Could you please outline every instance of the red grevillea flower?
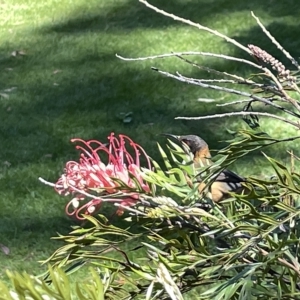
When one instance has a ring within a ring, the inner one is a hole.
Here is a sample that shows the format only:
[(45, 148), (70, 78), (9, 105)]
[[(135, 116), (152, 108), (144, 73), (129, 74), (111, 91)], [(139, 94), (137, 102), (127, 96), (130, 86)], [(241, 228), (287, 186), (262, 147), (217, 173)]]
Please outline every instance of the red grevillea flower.
[[(119, 135), (118, 139), (112, 132), (108, 138), (109, 143), (104, 143), (94, 140), (86, 141), (79, 139), (72, 139), (71, 142), (79, 142), (84, 145), (75, 147), (81, 151), (79, 162), (73, 161), (67, 162), (64, 172), (55, 185), (55, 189), (59, 194), (64, 195), (72, 194), (75, 197), (66, 205), (66, 212), (69, 216), (73, 216), (77, 219), (83, 219), (79, 214), (93, 214), (97, 212), (103, 202), (117, 202), (124, 206), (132, 205), (138, 201), (140, 193), (149, 193), (150, 189), (148, 184), (142, 179), (140, 164), (140, 156), (142, 155), (146, 158), (147, 168), (151, 168), (150, 160), (143, 148), (124, 135)], [(93, 199), (86, 203), (86, 199), (90, 197)], [(117, 214), (122, 213), (122, 209), (118, 209)], [(132, 153), (128, 153), (130, 148)]]

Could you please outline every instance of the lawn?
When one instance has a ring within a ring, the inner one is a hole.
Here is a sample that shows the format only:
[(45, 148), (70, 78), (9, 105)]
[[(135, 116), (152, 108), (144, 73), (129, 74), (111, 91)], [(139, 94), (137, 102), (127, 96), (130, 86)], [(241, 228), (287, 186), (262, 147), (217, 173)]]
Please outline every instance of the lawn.
[[(38, 177), (55, 182), (63, 170), (65, 161), (77, 159), (78, 155), (69, 139), (74, 138), (105, 140), (111, 131), (128, 135), (144, 147), (152, 157), (159, 159), (156, 142), (164, 143), (164, 139), (157, 134), (165, 132), (179, 134), (194, 133), (202, 136), (216, 150), (225, 144), (220, 142), (232, 137), (227, 130), (246, 128), (246, 124), (239, 118), (202, 121), (189, 121), (175, 120), (175, 116), (195, 116), (217, 113), (230, 109), (218, 107), (213, 103), (198, 102), (198, 98), (221, 99), (227, 95), (184, 84), (162, 76), (151, 70), (152, 66), (171, 71), (178, 71), (193, 78), (207, 75), (175, 58), (150, 61), (126, 62), (116, 58), (115, 53), (128, 57), (138, 57), (175, 51), (198, 51), (213, 52), (240, 56), (244, 54), (224, 41), (204, 32), (169, 19), (150, 10), (136, 0), (60, 0), (7, 0), (0, 3), (1, 40), (0, 51), (0, 120), (0, 199), (1, 203), (0, 220), (0, 242), (10, 249), (9, 255), (0, 252), (0, 279), (5, 279), (5, 270), (28, 271), (37, 275), (45, 270), (37, 261), (47, 258), (60, 244), (49, 239), (59, 233), (67, 233), (74, 222), (65, 217), (64, 207), (68, 199), (60, 197), (50, 188), (40, 183)], [(300, 3), (296, 0), (285, 1), (185, 0), (161, 1), (150, 1), (166, 10), (222, 32), (246, 45), (255, 43), (281, 59), (281, 54), (261, 32), (249, 11), (253, 10), (277, 39), (295, 57), (299, 57), (299, 23)], [(244, 175), (269, 176), (271, 172), (259, 152), (231, 167)], [(250, 70), (241, 65), (215, 59), (197, 57), (197, 61), (203, 65), (240, 74), (252, 74)], [(263, 120), (262, 129), (273, 136), (294, 135), (293, 130), (273, 120)], [(269, 148), (266, 152), (288, 164), (287, 150), (296, 149), (297, 144), (286, 144), (279, 147)], [(124, 115), (131, 113), (131, 120), (124, 122)]]

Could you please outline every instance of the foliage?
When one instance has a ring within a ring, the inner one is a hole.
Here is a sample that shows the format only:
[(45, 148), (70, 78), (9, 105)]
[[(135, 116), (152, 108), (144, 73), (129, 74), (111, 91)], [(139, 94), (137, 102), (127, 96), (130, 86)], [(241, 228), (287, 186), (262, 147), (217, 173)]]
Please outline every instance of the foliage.
[(59, 269), (53, 269), (49, 266), (49, 272), (52, 283), (51, 286), (45, 281), (29, 275), (25, 273), (21, 274), (20, 273), (7, 271), (7, 274), (13, 286), (14, 291), (10, 291), (6, 285), (1, 281), (0, 284), (1, 299), (12, 300), (19, 299), (34, 300), (32, 299), (51, 300), (67, 300), (71, 299), (90, 300), (104, 300), (104, 293), (105, 293), (109, 283), (109, 274), (104, 274), (104, 277), (100, 279), (98, 274), (94, 269), (90, 269), (90, 276), (89, 280), (86, 280), (84, 284), (77, 282), (74, 289), (70, 288), (71, 284), (69, 279), (63, 271)]
[[(256, 298), (281, 299), (296, 298), (300, 295), (299, 272), (299, 199), (300, 192), (299, 183), (300, 175), (294, 169), (290, 170), (277, 160), (265, 155), (276, 175), (269, 179), (251, 177), (245, 182), (249, 192), (241, 195), (234, 195), (219, 206), (210, 201), (209, 189), (199, 195), (198, 186), (200, 181), (204, 181), (210, 185), (218, 174), (238, 159), (254, 151), (272, 144), (296, 140), (299, 136), (282, 139), (273, 138), (260, 130), (258, 115), (271, 117), (299, 128), (298, 122), (289, 118), (300, 116), (299, 104), (289, 91), (299, 92), (296, 72), (291, 72), (280, 62), (265, 51), (254, 45), (243, 46), (233, 39), (203, 26), (164, 12), (141, 0), (145, 4), (158, 12), (221, 37), (238, 47), (257, 59), (257, 63), (242, 59), (215, 54), (197, 54), (214, 56), (246, 63), (262, 71), (250, 79), (212, 69), (206, 68), (207, 71), (230, 78), (230, 80), (211, 80), (188, 78), (178, 73), (174, 74), (154, 69), (162, 74), (175, 79), (203, 87), (248, 97), (243, 111), (226, 113), (222, 115), (203, 116), (195, 119), (242, 115), (252, 131), (241, 130), (233, 141), (219, 152), (220, 156), (213, 165), (197, 170), (193, 163), (193, 159), (187, 149), (180, 147), (169, 141), (169, 155), (159, 145), (159, 150), (164, 160), (165, 170), (154, 161), (155, 170), (143, 169), (145, 181), (156, 186), (156, 195), (141, 195), (138, 203), (129, 209), (129, 228), (125, 229), (116, 228), (103, 217), (98, 221), (91, 217), (85, 216), (94, 226), (87, 229), (77, 228), (67, 236), (59, 236), (67, 244), (57, 250), (47, 261), (56, 266), (68, 266), (68, 270), (72, 271), (88, 262), (99, 267), (109, 268), (117, 276), (115, 290), (120, 292), (121, 298), (160, 299), (182, 299), (182, 294), (201, 286), (197, 299), (247, 299)], [(146, 257), (130, 259), (122, 247), (131, 240), (141, 239), (141, 235), (147, 239), (139, 246), (145, 248)], [(253, 16), (264, 32), (295, 66), (300, 69), (298, 64), (269, 33), (257, 18)], [(253, 111), (253, 106), (257, 102), (285, 113), (283, 118), (274, 113)], [(245, 92), (235, 88), (221, 87), (224, 83), (236, 86), (243, 85), (250, 88), (251, 92)], [(201, 69), (200, 65), (182, 57), (191, 53), (172, 54)], [(137, 226), (139, 234), (130, 233), (133, 226)], [(164, 55), (153, 57), (141, 58), (137, 60), (161, 57), (167, 57), (172, 55)], [(241, 101), (233, 101), (230, 105), (236, 105)], [(108, 255), (111, 251), (115, 252), (114, 256)], [(292, 155), (293, 163), (296, 158)]]
[[(7, 247), (0, 250), (1, 280), (6, 280), (5, 269), (22, 272), (26, 270), (35, 275), (40, 273), (42, 268), (37, 261), (46, 259), (60, 244), (49, 239), (57, 233), (67, 234), (75, 221), (62, 214), (67, 198), (61, 197), (37, 180), (38, 175), (55, 183), (66, 161), (78, 158), (70, 139), (76, 137), (86, 140), (94, 138), (104, 141), (110, 132), (123, 133), (133, 138), (146, 149), (148, 154), (161, 164), (156, 145), (156, 140), (163, 144), (163, 138), (156, 136), (162, 132), (181, 134), (192, 133), (201, 134), (213, 149), (220, 149), (219, 141), (230, 138), (226, 129), (236, 130), (245, 125), (238, 119), (207, 120), (200, 122), (175, 121), (174, 116), (194, 116), (224, 111), (224, 108), (197, 101), (199, 97), (219, 100), (223, 96), (213, 91), (200, 91), (198, 87), (181, 83), (168, 78), (163, 78), (150, 70), (151, 65), (171, 71), (179, 70), (192, 75), (192, 69), (175, 57), (167, 60), (126, 63), (115, 57), (115, 53), (133, 57), (172, 51), (187, 51), (191, 49), (202, 49), (234, 55), (235, 48), (208, 34), (203, 34), (149, 11), (135, 0), (75, 0), (15, 0), (1, 2), (1, 92), (0, 111), (1, 127), (0, 178), (1, 182), (0, 197), (1, 207), (0, 216), (0, 243)], [(268, 44), (253, 23), (249, 10), (254, 10), (264, 21), (280, 41), (296, 56), (299, 46), (298, 27), (293, 25), (298, 19), (299, 5), (298, 0), (291, 0), (288, 5), (283, 1), (277, 1), (269, 5), (269, 1), (253, 0), (245, 5), (243, 1), (225, 0), (219, 6), (219, 0), (211, 0), (204, 7), (202, 1), (192, 0), (188, 2), (178, 0), (159, 3), (164, 9), (222, 31), (226, 23), (226, 34), (239, 37), (239, 41), (244, 42), (251, 38), (251, 42), (267, 48)], [(258, 153), (254, 153), (253, 157), (248, 157), (231, 167), (242, 175), (259, 174), (261, 168), (267, 175), (271, 170)], [(203, 64), (242, 74), (249, 74), (249, 70), (242, 64), (238, 65), (233, 62), (221, 62), (207, 57), (202, 60)], [(286, 132), (294, 134), (287, 126), (280, 126), (265, 118), (263, 124), (271, 134), (282, 137)], [(285, 145), (279, 145), (272, 149), (272, 157), (281, 160)], [(132, 112), (132, 122), (124, 124), (120, 116), (122, 112), (127, 113)], [(110, 215), (110, 207), (104, 206), (103, 214)], [(296, 152), (294, 144), (289, 143), (288, 147)], [(3, 249), (9, 250), (9, 255), (4, 254)], [(122, 223), (122, 219), (115, 219), (116, 223)], [(80, 272), (73, 277), (81, 277)]]
[[(78, 226), (67, 235), (60, 235), (57, 239), (66, 243), (45, 262), (52, 265), (44, 281), (40, 281), (43, 288), (49, 281), (61, 293), (60, 284), (56, 282), (57, 275), (67, 286), (65, 275), (59, 270), (64, 267), (67, 273), (73, 273), (89, 263), (99, 272), (93, 271), (93, 278), (98, 287), (98, 296), (107, 299), (183, 299), (184, 293), (196, 290), (197, 299), (287, 299), (300, 297), (299, 234), (299, 213), (300, 175), (294, 168), (299, 159), (291, 153), (292, 167), (290, 171), (285, 165), (271, 157), (264, 155), (276, 175), (268, 179), (249, 176), (245, 184), (250, 192), (240, 195), (232, 194), (232, 198), (224, 201), (219, 205), (210, 200), (209, 187), (219, 173), (241, 157), (269, 145), (296, 140), (299, 136), (282, 139), (273, 138), (260, 130), (258, 115), (270, 117), (299, 128), (299, 123), (293, 119), (300, 116), (299, 104), (292, 93), (299, 93), (297, 73), (290, 72), (282, 63), (257, 46), (251, 45), (247, 48), (230, 38), (210, 29), (159, 10), (142, 0), (140, 1), (159, 12), (212, 33), (239, 47), (258, 60), (257, 64), (247, 60), (220, 55), (219, 57), (248, 64), (258, 69), (262, 73), (253, 75), (250, 79), (208, 68), (206, 70), (218, 75), (230, 76), (230, 80), (212, 80), (213, 84), (201, 79), (188, 78), (184, 76), (154, 69), (162, 74), (175, 79), (203, 87), (240, 95), (247, 98), (244, 110), (220, 115), (204, 116), (197, 119), (242, 115), (252, 130), (239, 131), (235, 139), (219, 152), (219, 156), (211, 166), (198, 169), (194, 166), (191, 154), (184, 145), (178, 146), (169, 140), (168, 151), (159, 145), (159, 150), (164, 162), (164, 167), (153, 161), (154, 169), (142, 169), (140, 175), (152, 188), (152, 194), (142, 192), (132, 206), (117, 203), (118, 207), (126, 211), (126, 228), (114, 225), (112, 221), (101, 215), (97, 218), (87, 215), (82, 217), (88, 221), (89, 227)], [(19, 294), (29, 289), (34, 297), (31, 281), (40, 282), (25, 276), (25, 284), (19, 276), (15, 275), (19, 283), (14, 287)], [(298, 64), (280, 45), (254, 16), (261, 28), (272, 41), (299, 70)], [(284, 118), (272, 112), (253, 111), (253, 104), (262, 104), (284, 113)], [(249, 92), (218, 86), (225, 83), (251, 88)], [(183, 58), (183, 54), (172, 54), (192, 65), (202, 69), (198, 64)], [(207, 182), (207, 188), (203, 193), (197, 189), (201, 181)], [(128, 246), (133, 242), (138, 245), (128, 251)], [(144, 254), (135, 255), (142, 247)], [(233, 105), (241, 103), (235, 101), (227, 104)], [(88, 294), (92, 289), (84, 289)], [(142, 181), (133, 181), (138, 185)], [(3, 287), (8, 296), (8, 290)], [(138, 190), (143, 190), (139, 185)]]
[[(209, 69), (218, 75), (226, 75), (231, 80), (212, 80), (214, 86), (200, 79), (188, 78), (178, 73), (173, 74), (155, 69), (164, 75), (186, 82), (201, 86), (248, 97), (244, 110), (238, 113), (227, 113), (222, 116), (242, 115), (252, 129), (240, 131), (234, 140), (230, 141), (227, 147), (219, 151), (219, 156), (212, 166), (196, 168), (193, 162), (193, 158), (184, 144), (179, 146), (169, 140), (168, 153), (159, 144), (159, 150), (165, 164), (164, 169), (153, 160), (154, 169), (142, 169), (143, 179), (154, 187), (151, 194), (140, 194), (138, 202), (133, 206), (121, 206), (129, 212), (127, 218), (128, 228), (124, 229), (113, 225), (102, 215), (99, 220), (91, 216), (84, 216), (93, 225), (88, 228), (77, 227), (67, 236), (57, 237), (67, 244), (60, 248), (46, 261), (56, 267), (68, 267), (67, 272), (73, 272), (88, 263), (102, 270), (109, 270), (115, 299), (183, 299), (183, 294), (199, 287), (197, 299), (257, 299), (261, 298), (276, 299), (287, 299), (300, 297), (299, 232), (299, 215), (300, 175), (294, 169), (290, 170), (277, 160), (266, 155), (265, 156), (277, 176), (267, 179), (251, 177), (245, 182), (249, 192), (241, 195), (234, 195), (219, 206), (210, 200), (209, 187), (219, 173), (236, 160), (266, 146), (290, 140), (296, 140), (299, 136), (282, 139), (273, 138), (259, 130), (259, 122), (258, 115), (272, 117), (298, 128), (298, 123), (288, 117), (299, 117), (299, 104), (289, 91), (298, 92), (296, 72), (292, 73), (280, 62), (259, 47), (250, 44), (247, 48), (230, 38), (200, 25), (164, 12), (141, 0), (146, 5), (159, 12), (219, 36), (239, 47), (258, 60), (258, 64), (246, 60), (219, 55), (219, 57), (243, 62), (255, 67), (265, 73), (256, 75), (249, 79), (240, 77), (236, 75)], [(261, 103), (284, 112), (288, 116), (284, 118), (273, 113), (253, 111), (252, 104)], [(267, 31), (257, 18), (253, 15), (257, 22), (272, 41), (299, 70), (298, 64)], [(217, 85), (221, 83), (249, 86), (251, 93)], [(123, 246), (133, 241), (140, 242), (140, 246), (126, 252)], [(205, 192), (199, 192), (198, 187), (200, 181), (208, 183)], [(194, 66), (204, 68), (195, 63), (183, 58), (181, 54), (174, 54)], [(138, 257), (134, 252), (143, 247), (145, 255)], [(208, 117), (220, 117), (219, 114)], [(128, 252), (133, 252), (131, 259)], [(292, 154), (293, 166), (295, 158)], [(105, 297), (111, 297), (107, 292)]]
[[(244, 299), (264, 297), (271, 299), (286, 299), (299, 296), (300, 288), (297, 282), (300, 275), (298, 266), (299, 252), (299, 213), (297, 199), (300, 193), (299, 182), (300, 174), (290, 171), (276, 160), (266, 156), (278, 177), (268, 180), (249, 178), (247, 184), (251, 192), (246, 195), (237, 195), (223, 202), (222, 207), (215, 205), (209, 201), (209, 196), (202, 198), (194, 187), (188, 185), (187, 181), (194, 182), (198, 175), (190, 162), (190, 156), (170, 142), (169, 155), (160, 147), (160, 151), (168, 167), (167, 171), (146, 171), (145, 179), (160, 186), (161, 190), (154, 196), (144, 195), (136, 206), (130, 208), (126, 221), (129, 227), (125, 229), (113, 226), (103, 215), (99, 220), (90, 216), (84, 216), (93, 225), (88, 228), (77, 227), (67, 236), (57, 237), (67, 244), (58, 250), (46, 261), (56, 267), (67, 267), (67, 272), (73, 272), (87, 263), (91, 264), (102, 270), (110, 270), (115, 299), (181, 299), (182, 294), (201, 286), (197, 299)], [(259, 146), (277, 141), (267, 136), (263, 139), (261, 134), (249, 134), (239, 148), (245, 155)], [(222, 151), (230, 154), (234, 160), (242, 154), (235, 150), (237, 143), (233, 143)], [(227, 160), (222, 157), (212, 166), (221, 168), (227, 165)], [(140, 241), (140, 246), (125, 252), (126, 244)], [(145, 249), (145, 255), (140, 257), (134, 254), (141, 247)], [(210, 207), (204, 205), (206, 198)], [(297, 202), (292, 206), (293, 199)]]

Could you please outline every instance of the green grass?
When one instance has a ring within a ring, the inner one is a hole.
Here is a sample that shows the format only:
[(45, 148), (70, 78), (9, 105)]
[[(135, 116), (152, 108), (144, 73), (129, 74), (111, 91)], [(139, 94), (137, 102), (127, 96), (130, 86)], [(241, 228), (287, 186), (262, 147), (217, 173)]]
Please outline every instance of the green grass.
[[(0, 100), (0, 204), (0, 242), (10, 248), (10, 256), (0, 253), (0, 279), (5, 278), (5, 269), (22, 271), (26, 270), (37, 275), (45, 269), (36, 262), (48, 257), (60, 244), (49, 239), (58, 232), (67, 233), (73, 223), (64, 216), (64, 209), (67, 199), (60, 197), (51, 189), (38, 181), (39, 176), (54, 182), (61, 173), (65, 162), (79, 157), (69, 139), (74, 137), (105, 140), (110, 132), (123, 133), (132, 137), (147, 150), (150, 155), (158, 159), (157, 142), (165, 142), (158, 134), (164, 132), (179, 134), (190, 133), (201, 135), (213, 148), (218, 149), (223, 145), (220, 141), (232, 138), (225, 129), (236, 130), (247, 127), (240, 118), (222, 119), (197, 122), (174, 120), (175, 116), (195, 116), (220, 112), (226, 109), (197, 102), (198, 98), (220, 98), (226, 95), (183, 84), (160, 76), (149, 68), (153, 66), (195, 77), (206, 75), (174, 58), (163, 60), (140, 62), (124, 62), (115, 57), (116, 53), (129, 57), (145, 56), (173, 51), (206, 51), (235, 55), (245, 55), (220, 39), (157, 14), (133, 0), (72, 0), (12, 0), (1, 2), (0, 57), (0, 92), (5, 95)], [(300, 5), (297, 0), (279, 1), (190, 0), (152, 1), (167, 11), (169, 11), (225, 33), (245, 44), (254, 43), (281, 58), (281, 53), (265, 38), (250, 15), (252, 9), (278, 40), (295, 56), (299, 55), (299, 19)], [(271, 172), (259, 152), (232, 168), (245, 175), (266, 176)], [(208, 58), (196, 58), (204, 65), (241, 74), (250, 74), (250, 70), (241, 65)], [(272, 120), (264, 120), (261, 128), (277, 138), (295, 131)], [(266, 151), (287, 163), (286, 149), (296, 149), (296, 145), (286, 144)], [(119, 114), (133, 112), (133, 121), (124, 125)], [(26, 55), (11, 56), (12, 51), (24, 51)]]

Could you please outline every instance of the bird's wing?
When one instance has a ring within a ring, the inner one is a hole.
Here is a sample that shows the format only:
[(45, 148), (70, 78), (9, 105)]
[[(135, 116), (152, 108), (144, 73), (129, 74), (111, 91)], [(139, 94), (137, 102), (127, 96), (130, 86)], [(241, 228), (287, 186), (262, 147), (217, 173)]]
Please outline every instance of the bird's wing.
[(229, 170), (225, 169), (217, 176), (216, 181), (226, 182), (230, 182), (235, 183), (245, 182), (245, 178), (244, 178)]

